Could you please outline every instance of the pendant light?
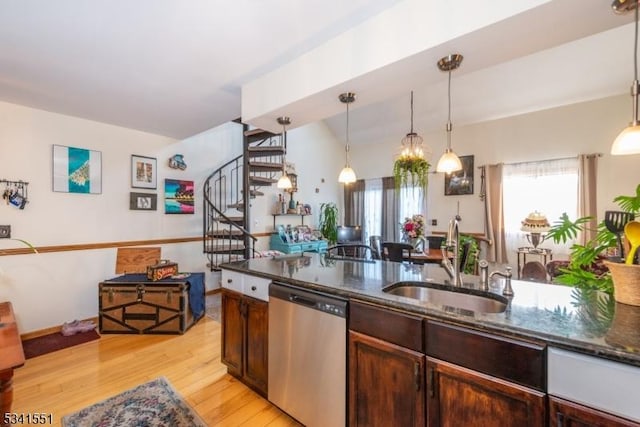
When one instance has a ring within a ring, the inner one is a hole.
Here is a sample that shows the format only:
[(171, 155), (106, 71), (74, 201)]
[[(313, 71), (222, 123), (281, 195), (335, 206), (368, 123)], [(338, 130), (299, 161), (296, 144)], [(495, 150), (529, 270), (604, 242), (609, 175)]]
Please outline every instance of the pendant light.
[(285, 116), (277, 118), (277, 122), (283, 127), (283, 131), (281, 135), (281, 142), (284, 149), (284, 152), (282, 156), (282, 175), (279, 179), (277, 183), (277, 188), (282, 189), (291, 189), (292, 185), (291, 181), (287, 174), (286, 169), (286, 156), (287, 148), (286, 125), (290, 125), (290, 118)]
[(632, 103), (632, 120), (629, 126), (624, 129), (617, 137), (612, 144), (611, 151), (611, 155), (621, 155), (636, 154), (640, 153), (640, 122), (638, 119), (638, 97), (639, 93), (638, 66), (637, 52), (638, 48), (638, 4), (637, 0), (617, 0), (612, 3), (613, 10), (617, 13), (624, 13), (634, 8), (635, 18), (634, 61), (634, 79), (631, 87)]
[(410, 132), (401, 140), (401, 151), (397, 159), (395, 160), (393, 169), (396, 188), (398, 189), (402, 186), (417, 186), (426, 188), (428, 179), (428, 172), (430, 164), (424, 159), (423, 138), (414, 132), (413, 123), (413, 90), (411, 93), (411, 123)]
[(438, 68), (442, 71), (448, 71), (448, 119), (446, 125), (447, 143), (447, 147), (444, 153), (439, 160), (436, 167), (437, 172), (451, 173), (462, 169), (462, 165), (460, 159), (453, 151), (451, 147), (451, 134), (452, 130), (451, 113), (451, 71), (456, 69), (460, 66), (463, 56), (459, 54), (452, 54), (440, 59), (437, 64)]
[(339, 175), (338, 182), (346, 184), (352, 183), (356, 181), (356, 175), (354, 171), (351, 167), (349, 161), (349, 104), (353, 103), (356, 97), (355, 93), (347, 92), (339, 95), (339, 101), (347, 105), (346, 124), (346, 134), (345, 157), (345, 165)]

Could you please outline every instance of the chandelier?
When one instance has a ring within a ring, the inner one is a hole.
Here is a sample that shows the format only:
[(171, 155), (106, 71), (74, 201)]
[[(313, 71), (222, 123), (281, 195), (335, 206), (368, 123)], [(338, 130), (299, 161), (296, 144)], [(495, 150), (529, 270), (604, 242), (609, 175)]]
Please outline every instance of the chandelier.
[(424, 158), (423, 138), (414, 132), (413, 121), (413, 90), (411, 93), (411, 124), (410, 131), (401, 141), (401, 151), (394, 164), (394, 177), (397, 190), (402, 186), (409, 186), (426, 188), (428, 181), (428, 172), (430, 165)]

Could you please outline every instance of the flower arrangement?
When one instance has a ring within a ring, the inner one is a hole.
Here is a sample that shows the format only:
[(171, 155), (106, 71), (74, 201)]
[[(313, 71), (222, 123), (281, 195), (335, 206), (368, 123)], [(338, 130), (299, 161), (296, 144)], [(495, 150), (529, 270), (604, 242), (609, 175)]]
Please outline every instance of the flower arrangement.
[(402, 231), (406, 238), (413, 239), (420, 238), (424, 236), (424, 229), (425, 221), (424, 216), (420, 214), (416, 214), (411, 217), (406, 217), (402, 225)]

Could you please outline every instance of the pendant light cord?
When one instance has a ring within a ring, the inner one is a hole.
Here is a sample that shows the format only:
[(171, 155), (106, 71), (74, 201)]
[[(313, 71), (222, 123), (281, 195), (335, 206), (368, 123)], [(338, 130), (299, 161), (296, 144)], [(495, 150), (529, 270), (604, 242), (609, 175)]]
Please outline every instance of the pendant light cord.
[(634, 11), (635, 20), (634, 43), (634, 79), (631, 91), (633, 102), (632, 108), (633, 114), (631, 126), (639, 126), (640, 122), (638, 119), (638, 97), (640, 89), (640, 84), (638, 81), (638, 60), (637, 56), (638, 46), (638, 21), (639, 13), (638, 9), (640, 5), (636, 4)]
[(287, 143), (286, 126), (287, 125), (283, 124), (283, 142), (284, 152), (282, 157), (283, 163), (283, 174), (286, 175), (286, 163)]
[(446, 126), (447, 140), (447, 149), (450, 150), (451, 148), (451, 133), (452, 129), (451, 114), (451, 70), (449, 70), (448, 73), (448, 118)]
[(410, 131), (412, 136), (414, 132), (413, 123), (413, 113), (414, 109), (413, 98), (413, 91), (411, 91), (410, 105), (411, 109), (411, 120), (410, 125), (411, 131)]
[(345, 154), (346, 166), (349, 166), (349, 149), (350, 151), (349, 142), (349, 102), (347, 102), (347, 106), (346, 127), (346, 139)]

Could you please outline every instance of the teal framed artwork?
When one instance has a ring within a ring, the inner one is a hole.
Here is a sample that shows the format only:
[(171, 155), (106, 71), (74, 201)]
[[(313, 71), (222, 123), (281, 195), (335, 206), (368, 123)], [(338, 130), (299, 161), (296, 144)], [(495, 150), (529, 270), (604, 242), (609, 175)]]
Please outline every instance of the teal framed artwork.
[(58, 192), (93, 194), (102, 194), (102, 177), (101, 152), (87, 149), (57, 145), (53, 145), (52, 157), (53, 161), (53, 191)]

